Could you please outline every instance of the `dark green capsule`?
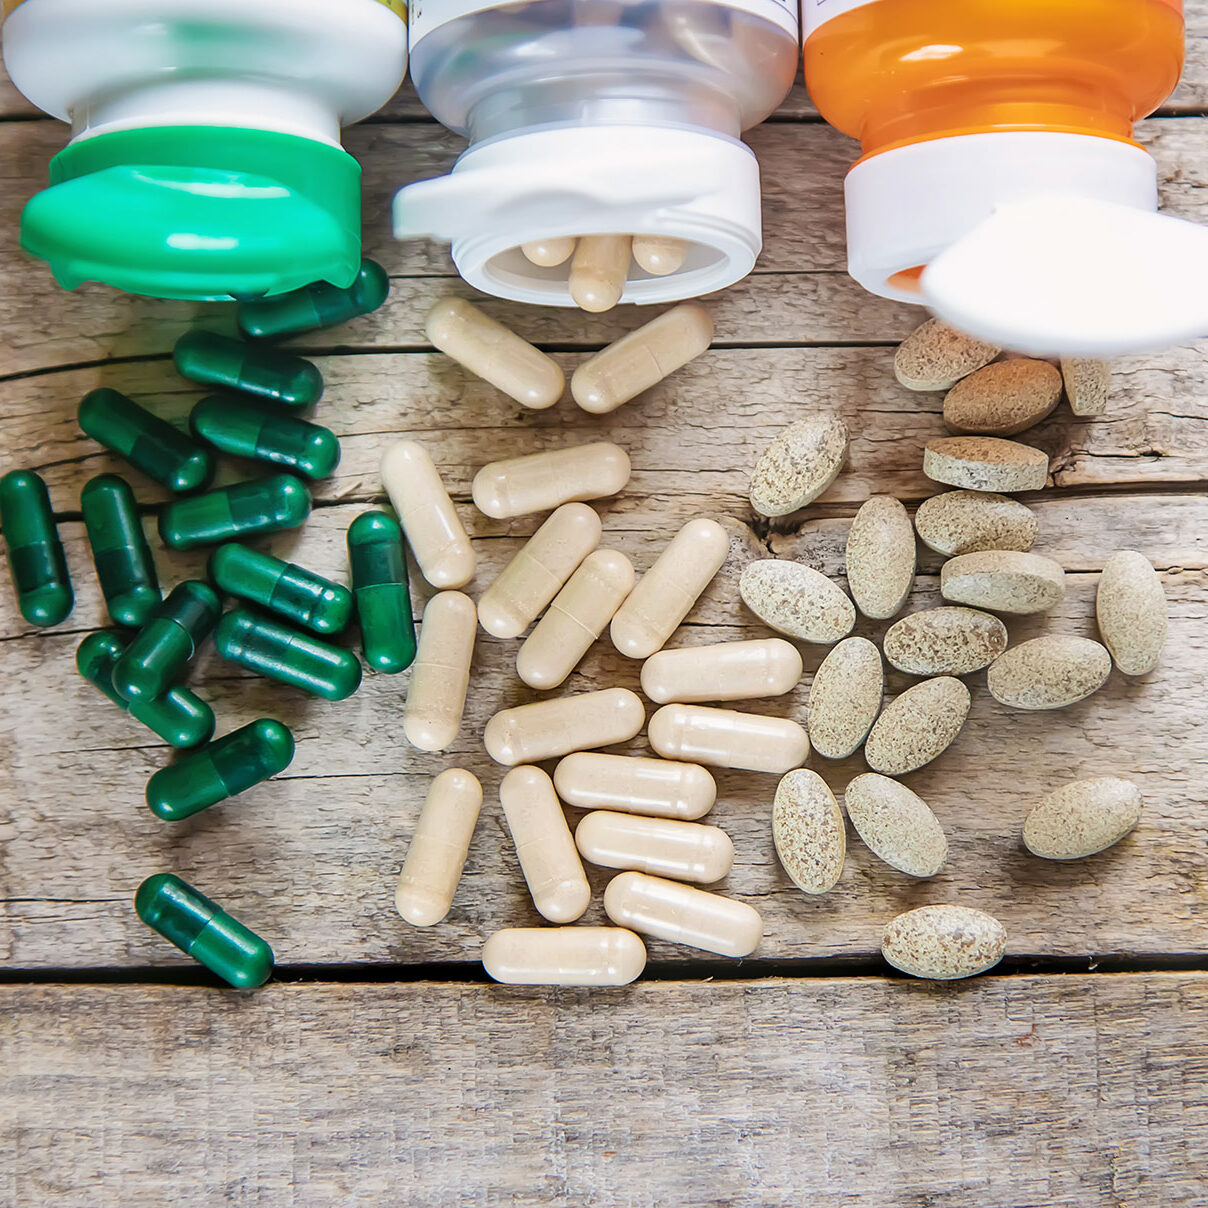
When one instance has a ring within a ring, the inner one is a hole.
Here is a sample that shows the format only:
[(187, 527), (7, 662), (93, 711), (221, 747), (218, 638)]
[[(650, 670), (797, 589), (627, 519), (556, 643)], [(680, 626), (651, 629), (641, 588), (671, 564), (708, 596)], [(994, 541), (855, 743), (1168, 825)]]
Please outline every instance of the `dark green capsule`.
[(241, 989), (251, 989), (262, 985), (272, 973), (274, 956), (268, 943), (180, 878), (169, 874), (156, 874), (145, 880), (136, 891), (135, 909), (142, 922), (234, 987)]
[(406, 562), (400, 525), (384, 511), (372, 511), (355, 518), (347, 534), (353, 591), (360, 624), (365, 659), (372, 668), (383, 673), (397, 673), (409, 667), (416, 655), (416, 641)]
[(158, 525), (161, 538), (171, 548), (183, 550), (259, 533), (267, 533), (298, 527), (306, 520), (311, 508), (311, 497), (304, 483), (292, 475), (283, 474), (234, 485), (173, 502), (165, 507), (160, 515)]
[(238, 322), (243, 334), (256, 339), (276, 339), (315, 329), (330, 327), (376, 310), (384, 304), (389, 292), (389, 280), (385, 270), (373, 260), (364, 259), (356, 279), (351, 286), (341, 289), (326, 282), (319, 282), (287, 293), (241, 303), (238, 308)]
[(232, 543), (220, 546), (211, 556), (209, 564), (210, 577), (223, 592), (255, 603), (293, 622), (320, 634), (337, 635), (346, 627), (351, 616), (353, 600), (349, 590), (295, 564)]
[(215, 464), (211, 454), (169, 423), (115, 390), (102, 387), (87, 394), (78, 407), (78, 422), (84, 432), (106, 448), (123, 457), (149, 478), (173, 492), (182, 493), (203, 489), (214, 478)]
[(115, 475), (102, 475), (88, 481), (81, 494), (81, 508), (98, 578), (111, 618), (118, 624), (133, 628), (142, 627), (162, 601), (154, 560), (139, 517), (133, 491), (123, 479)]
[(181, 820), (209, 808), (277, 775), (291, 764), (295, 748), (293, 736), (287, 727), (274, 719), (261, 718), (183, 757), (152, 775), (146, 786), (146, 801), (155, 816), (167, 821)]
[(91, 634), (82, 641), (77, 650), (77, 667), (81, 675), (133, 718), (149, 728), (160, 738), (174, 747), (187, 748), (209, 741), (215, 729), (215, 717), (211, 707), (183, 685), (173, 685), (158, 699), (128, 702), (120, 696), (112, 682), (113, 668), (127, 648), (114, 634), (102, 631)]
[(323, 379), (315, 365), (293, 354), (261, 345), (253, 345), (211, 332), (198, 330), (187, 333), (178, 340), (174, 352), (176, 369), (185, 377), (202, 384), (239, 391), (294, 407), (306, 407), (318, 402), (323, 390)]
[(34, 471), (14, 470), (0, 478), (0, 526), (8, 552), (9, 567), (21, 614), (28, 623), (42, 628), (58, 624), (72, 612), (74, 596), (61, 540), (58, 533), (45, 482)]
[(362, 676), (361, 663), (352, 653), (265, 617), (260, 617), (246, 610), (234, 610), (223, 617), (215, 633), (215, 644), (220, 655), (253, 671), (331, 701), (344, 700), (359, 688)]
[(221, 604), (213, 589), (202, 581), (185, 581), (175, 587), (152, 617), (135, 636), (113, 669), (113, 685), (120, 696), (127, 701), (153, 701), (164, 695), (170, 687), (181, 679), (189, 662), (206, 636), (212, 631), (221, 614)]
[(330, 430), (284, 412), (279, 405), (252, 399), (240, 399), (227, 395), (213, 395), (195, 405), (190, 417), (190, 427), (194, 435), (230, 455), (256, 459), (287, 468), (317, 479), (329, 476), (339, 463), (341, 450), (338, 439)]

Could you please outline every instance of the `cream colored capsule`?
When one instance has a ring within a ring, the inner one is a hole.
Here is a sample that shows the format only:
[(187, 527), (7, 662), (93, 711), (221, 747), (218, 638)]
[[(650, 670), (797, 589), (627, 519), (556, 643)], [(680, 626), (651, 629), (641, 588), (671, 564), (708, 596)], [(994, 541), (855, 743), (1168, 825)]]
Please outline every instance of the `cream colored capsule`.
[(599, 515), (585, 504), (576, 502), (563, 505), (555, 510), (513, 558), (478, 601), (479, 622), (484, 630), (499, 638), (516, 638), (537, 618), (599, 541), (602, 527)]
[(687, 242), (674, 237), (645, 234), (633, 235), (632, 244), (632, 253), (634, 261), (645, 271), (654, 276), (666, 276), (677, 271), (682, 267), (687, 251)]
[(451, 746), (458, 736), (463, 715), (477, 628), (475, 607), (471, 599), (461, 592), (441, 592), (431, 598), (424, 610), (416, 656), (412, 666), (403, 723), (404, 734), (413, 747), (426, 751), (441, 751)]
[(515, 847), (517, 856), (536, 909), (552, 923), (569, 923), (580, 917), (590, 903), (590, 888), (564, 814), (549, 776), (538, 767), (516, 767), (503, 778), (499, 791), (500, 801)]
[(745, 957), (756, 949), (762, 937), (762, 919), (757, 910), (745, 903), (684, 884), (638, 872), (625, 872), (612, 879), (605, 890), (604, 905), (608, 917), (617, 925), (667, 941), (682, 944), (731, 957)]
[(486, 516), (501, 519), (555, 508), (564, 503), (614, 495), (624, 488), (630, 477), (630, 460), (624, 450), (610, 442), (595, 442), (490, 463), (477, 472), (472, 485), (472, 496), (475, 504)]
[(640, 975), (646, 964), (646, 949), (639, 936), (627, 929), (611, 927), (540, 927), (503, 929), (490, 936), (482, 948), (482, 960), (485, 971), (495, 981), (507, 984), (608, 987), (628, 985)]
[(576, 239), (571, 236), (546, 238), (527, 242), (521, 245), (521, 250), (526, 259), (539, 267), (553, 267), (563, 264), (572, 256), (576, 246)]
[(716, 782), (707, 770), (695, 764), (653, 758), (582, 752), (563, 757), (554, 770), (554, 783), (559, 796), (568, 804), (581, 808), (621, 811), (653, 817), (694, 820), (704, 816), (713, 808), (717, 793)]
[(622, 654), (635, 659), (646, 658), (661, 649), (724, 563), (729, 550), (729, 539), (725, 530), (714, 520), (694, 519), (684, 525), (641, 579), (612, 619), (610, 632), (614, 645)]
[(783, 773), (802, 765), (810, 752), (806, 730), (792, 720), (693, 705), (671, 704), (660, 708), (651, 718), (648, 732), (652, 747), (661, 756), (715, 766), (778, 773)]
[(398, 881), (395, 900), (398, 912), (409, 923), (422, 927), (434, 925), (446, 918), (458, 885), (483, 799), (482, 785), (469, 771), (451, 767), (435, 777), (430, 787)]
[(521, 404), (532, 409), (545, 409), (555, 404), (563, 393), (565, 382), (563, 372), (554, 360), (512, 331), (462, 298), (442, 298), (432, 308), (427, 316), (426, 333), (434, 346), (451, 357), (471, 373), (483, 379)]
[(667, 311), (648, 323), (611, 344), (581, 364), (572, 375), (571, 390), (575, 402), (587, 412), (598, 414), (611, 412), (653, 386), (707, 350), (713, 338), (713, 323), (707, 311), (697, 303), (683, 303)]
[(641, 687), (647, 697), (656, 703), (742, 700), (783, 695), (793, 689), (803, 676), (803, 661), (797, 648), (779, 637), (659, 651), (645, 661), (641, 674)]
[(589, 555), (571, 577), (519, 650), (516, 665), (519, 676), (529, 687), (549, 690), (563, 683), (582, 659), (633, 587), (635, 576), (630, 561), (617, 551), (600, 549)]
[(601, 313), (612, 309), (620, 300), (627, 282), (631, 255), (631, 235), (586, 235), (579, 238), (573, 254), (569, 276), (569, 288), (572, 299), (581, 309), (593, 313)]
[(383, 484), (405, 533), (408, 544), (425, 579), (437, 589), (461, 587), (473, 577), (476, 561), (472, 546), (430, 456), (417, 441), (402, 440), (389, 445), (380, 463)]
[(645, 721), (645, 711), (639, 697), (627, 688), (611, 689), (540, 701), (503, 710), (490, 719), (484, 731), (484, 744), (492, 758), (506, 766), (532, 762), (629, 740), (640, 731)]
[(728, 874), (733, 864), (734, 848), (729, 836), (719, 827), (692, 822), (638, 816), (634, 814), (601, 810), (588, 813), (575, 830), (575, 842), (582, 857), (591, 863), (608, 868), (634, 870), (681, 881), (709, 884), (720, 880)]

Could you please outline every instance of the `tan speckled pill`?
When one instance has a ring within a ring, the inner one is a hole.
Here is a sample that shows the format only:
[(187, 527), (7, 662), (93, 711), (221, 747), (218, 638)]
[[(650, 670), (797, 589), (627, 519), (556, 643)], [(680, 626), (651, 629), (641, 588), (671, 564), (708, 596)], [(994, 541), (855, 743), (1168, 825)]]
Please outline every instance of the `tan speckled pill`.
[(960, 680), (951, 677), (936, 677), (914, 685), (891, 701), (874, 724), (865, 743), (865, 758), (870, 768), (886, 775), (897, 776), (916, 770), (938, 757), (957, 737), (968, 714), (972, 699), (968, 689)]
[(716, 782), (707, 770), (695, 764), (653, 758), (582, 752), (565, 756), (555, 768), (554, 781), (558, 794), (567, 804), (586, 809), (602, 809), (684, 820), (695, 820), (705, 815), (713, 808), (717, 794)]
[(660, 756), (713, 766), (781, 773), (800, 766), (809, 754), (807, 732), (793, 720), (694, 705), (671, 704), (662, 707), (651, 717), (648, 732), (651, 745)]
[(515, 333), (463, 299), (445, 297), (434, 304), (427, 317), (426, 332), (432, 344), (467, 369), (526, 407), (539, 410), (551, 407), (562, 395), (565, 384), (563, 372), (554, 360)]
[(439, 773), (432, 781), (398, 881), (395, 899), (397, 911), (408, 923), (423, 927), (434, 925), (446, 918), (458, 885), (483, 799), (482, 787), (476, 777), (464, 769), (452, 768)]
[(569, 278), (569, 288), (572, 299), (582, 310), (593, 313), (601, 313), (613, 309), (620, 300), (627, 282), (631, 255), (631, 235), (584, 235), (579, 238), (572, 257)]
[(520, 678), (532, 688), (550, 689), (562, 684), (582, 659), (632, 588), (635, 576), (632, 566), (625, 556), (613, 550), (601, 549), (590, 554), (572, 575), (519, 650), (516, 665)]
[(745, 957), (756, 949), (762, 937), (763, 923), (758, 911), (745, 903), (681, 883), (638, 872), (625, 872), (612, 879), (604, 892), (604, 906), (608, 917), (616, 924), (653, 937), (732, 957)]
[(1061, 602), (1065, 594), (1065, 578), (1063, 568), (1052, 559), (1029, 552), (1003, 551), (983, 551), (956, 556), (941, 567), (941, 595), (953, 603), (1015, 615), (1027, 615), (1049, 610)]
[(818, 774), (805, 768), (787, 773), (778, 784), (772, 809), (772, 834), (778, 857), (787, 874), (804, 893), (815, 895), (827, 892), (839, 881), (844, 865), (846, 836), (842, 814), (828, 786)]
[(484, 731), (484, 744), (492, 758), (506, 766), (533, 762), (629, 740), (640, 731), (645, 721), (645, 710), (637, 694), (627, 689), (612, 688), (599, 691), (540, 701), (503, 710), (490, 719)]
[(539, 768), (524, 766), (515, 768), (504, 777), (499, 788), (500, 803), (515, 846), (516, 854), (535, 906), (542, 916), (555, 923), (570, 923), (583, 914), (590, 902), (591, 892), (571, 832), (549, 776)]
[(1078, 358), (1063, 358), (1060, 363), (1066, 394), (1073, 414), (1080, 417), (1092, 417), (1100, 415), (1106, 411), (1110, 384), (1110, 364), (1106, 361)]
[(792, 423), (773, 440), (760, 457), (752, 474), (749, 493), (752, 507), (762, 515), (772, 517), (788, 514), (801, 508), (819, 496), (834, 482), (841, 470), (846, 456), (848, 440), (847, 428), (839, 416), (829, 413), (815, 413)]
[(1056, 408), (1062, 394), (1062, 377), (1058, 370), (1046, 361), (1018, 358), (987, 365), (956, 384), (947, 394), (943, 408), (944, 423), (951, 432), (1002, 436), (1016, 435), (1038, 424)]
[(577, 240), (571, 236), (563, 236), (530, 241), (521, 245), (521, 250), (526, 259), (540, 267), (555, 267), (566, 262), (574, 253)]
[(874, 643), (862, 637), (850, 637), (838, 643), (819, 666), (811, 686), (807, 709), (808, 731), (812, 749), (827, 759), (843, 759), (854, 753), (864, 741), (880, 710), (884, 677), (881, 655)]
[(734, 849), (729, 836), (719, 827), (692, 822), (644, 817), (635, 814), (601, 810), (588, 813), (575, 830), (575, 841), (582, 858), (598, 866), (643, 872), (676, 880), (705, 884), (717, 882), (729, 873), (733, 863)]
[(803, 664), (799, 651), (784, 639), (772, 638), (659, 651), (645, 661), (641, 674), (642, 690), (648, 698), (659, 704), (741, 700), (782, 695), (792, 690), (802, 678)]
[(441, 592), (431, 598), (424, 610), (415, 661), (412, 666), (403, 722), (404, 733), (411, 745), (423, 751), (441, 751), (452, 745), (459, 734), (468, 686), (477, 627), (476, 611), (472, 600), (461, 592)]
[(990, 550), (1025, 551), (1031, 549), (1037, 534), (1037, 516), (1025, 505), (1000, 494), (980, 491), (956, 490), (933, 496), (920, 504), (915, 517), (915, 526), (920, 539), (931, 549), (947, 556)]
[(896, 669), (913, 675), (930, 676), (943, 675), (962, 676), (985, 668), (1007, 648), (1008, 635), (1004, 622), (988, 613), (966, 607), (937, 607), (906, 616), (889, 628), (882, 641), (885, 658)]
[(1103, 686), (1112, 670), (1109, 651), (1097, 642), (1076, 636), (1051, 634), (1011, 647), (992, 664), (987, 673), (987, 684), (992, 696), (1002, 704), (1025, 710), (1045, 710), (1066, 707), (1086, 698)]
[(489, 463), (476, 474), (471, 488), (475, 505), (487, 516), (501, 519), (555, 508), (564, 503), (612, 496), (624, 488), (630, 477), (630, 460), (624, 450), (610, 442), (596, 442)]
[(895, 616), (904, 605), (914, 584), (916, 561), (915, 533), (908, 514), (900, 502), (888, 496), (873, 496), (860, 507), (850, 529), (846, 547), (846, 569), (849, 589), (858, 608), (866, 617), (883, 620)]
[(610, 626), (610, 636), (618, 651), (630, 658), (646, 658), (662, 648), (724, 563), (729, 550), (729, 538), (723, 527), (713, 520), (698, 518), (684, 525), (637, 584), (613, 617)]
[(1168, 632), (1168, 607), (1161, 580), (1151, 563), (1137, 551), (1119, 551), (1112, 554), (1105, 563), (1097, 589), (1096, 612), (1099, 631), (1118, 669), (1126, 676), (1146, 675), (1158, 665)]
[(894, 364), (895, 375), (900, 384), (914, 391), (937, 391), (949, 389), (964, 377), (994, 360), (1000, 349), (962, 334), (937, 319), (930, 319), (917, 328), (897, 349)]
[(687, 251), (687, 242), (674, 237), (645, 234), (634, 234), (632, 242), (632, 255), (635, 262), (645, 271), (654, 276), (665, 276), (677, 271), (682, 267)]
[(896, 870), (917, 878), (931, 877), (940, 871), (947, 857), (947, 841), (940, 823), (924, 801), (900, 782), (876, 773), (867, 773), (855, 777), (848, 785), (844, 795), (847, 814), (860, 837), (875, 855)]
[(846, 636), (855, 624), (856, 612), (852, 601), (841, 589), (823, 574), (803, 564), (777, 559), (761, 559), (751, 563), (743, 570), (739, 583), (739, 593), (744, 603), (766, 624), (781, 633), (813, 643), (831, 644)]
[(596, 414), (612, 412), (682, 367), (707, 350), (713, 338), (713, 323), (707, 311), (697, 303), (682, 303), (611, 344), (581, 364), (571, 377), (571, 393), (576, 403), (585, 411)]
[(516, 638), (538, 617), (600, 540), (602, 525), (598, 514), (586, 504), (575, 502), (563, 505), (555, 510), (511, 560), (478, 602), (479, 622), (488, 633), (501, 638)]
[(1045, 859), (1064, 860), (1086, 858), (1114, 845), (1134, 829), (1140, 818), (1143, 800), (1136, 785), (1119, 777), (1107, 776), (1082, 780), (1065, 785), (1046, 796), (1028, 814), (1023, 827), (1023, 842), (1032, 853)]
[(402, 440), (389, 445), (381, 459), (381, 473), (384, 487), (397, 514), (408, 544), (425, 579), (439, 589), (462, 587), (473, 577), (476, 560), (470, 541), (428, 452), (416, 441)]
[(498, 931), (488, 938), (483, 947), (482, 960), (485, 972), (497, 982), (519, 985), (586, 986), (595, 987), (624, 986), (634, 981), (644, 969), (647, 957), (645, 946), (635, 933), (622, 927), (568, 927), (509, 928)]
[(957, 436), (933, 439), (924, 449), (924, 474), (932, 480), (956, 487), (986, 492), (1011, 493), (1043, 489), (1048, 479), (1048, 456), (1042, 451), (1017, 442), (989, 436)]
[(990, 969), (1000, 961), (1005, 953), (1007, 936), (1002, 924), (988, 914), (972, 908), (950, 905), (920, 907), (897, 916), (886, 928), (881, 945), (882, 955), (890, 965), (912, 976), (934, 980), (953, 980), (972, 976)]

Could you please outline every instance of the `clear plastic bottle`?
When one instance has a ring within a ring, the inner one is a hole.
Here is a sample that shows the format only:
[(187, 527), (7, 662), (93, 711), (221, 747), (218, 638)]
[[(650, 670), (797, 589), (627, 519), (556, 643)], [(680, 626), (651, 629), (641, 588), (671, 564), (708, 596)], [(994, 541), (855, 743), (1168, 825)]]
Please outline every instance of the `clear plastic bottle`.
[(423, 102), (442, 123), (471, 141), (450, 175), (405, 187), (395, 201), (395, 227), (399, 237), (428, 235), (451, 240), (453, 258), (465, 280), (491, 294), (550, 305), (571, 305), (566, 264), (542, 267), (529, 261), (519, 249), (525, 243), (591, 234), (648, 234), (683, 240), (689, 245), (681, 267), (660, 277), (631, 265), (621, 300), (650, 303), (692, 296), (730, 284), (750, 271), (761, 246), (758, 166), (739, 134), (764, 119), (788, 93), (796, 71), (798, 21), (795, 0), (539, 0), (509, 4), (469, 0), (420, 0), (411, 11), (412, 76)]
[(4, 0), (3, 53), (12, 81), (35, 105), (73, 125), (71, 143), (51, 162), (51, 187), (31, 199), (22, 217), (22, 244), (49, 263), (56, 278), (69, 289), (94, 278), (137, 294), (200, 299), (262, 296), (325, 280), (339, 287), (351, 285), (360, 267), (360, 169), (340, 145), (340, 128), (375, 111), (397, 91), (406, 71), (406, 12), (401, 0)]

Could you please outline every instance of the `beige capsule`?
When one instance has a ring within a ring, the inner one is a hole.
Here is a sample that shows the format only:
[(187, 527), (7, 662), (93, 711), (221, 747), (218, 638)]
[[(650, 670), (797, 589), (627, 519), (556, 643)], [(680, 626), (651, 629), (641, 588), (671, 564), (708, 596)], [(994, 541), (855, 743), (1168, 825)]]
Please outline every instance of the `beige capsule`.
[(630, 460), (624, 450), (610, 442), (596, 442), (489, 463), (476, 474), (471, 488), (475, 505), (487, 516), (500, 519), (552, 509), (565, 503), (612, 496), (624, 488), (630, 477)]
[(575, 841), (582, 858), (598, 866), (643, 872), (676, 880), (707, 884), (719, 881), (729, 873), (733, 863), (734, 849), (729, 836), (719, 827), (692, 822), (639, 816), (635, 814), (601, 810), (588, 813), (575, 830)]
[(473, 774), (457, 767), (440, 772), (432, 781), (399, 878), (395, 898), (396, 908), (404, 920), (416, 926), (424, 927), (440, 923), (448, 913), (460, 879), (483, 799), (482, 785)]
[(843, 759), (854, 753), (864, 741), (880, 710), (884, 684), (883, 666), (880, 653), (872, 642), (862, 637), (850, 637), (838, 643), (825, 658), (815, 674), (809, 696), (807, 711), (809, 737), (812, 749), (827, 759)]
[(564, 802), (580, 808), (622, 811), (654, 817), (694, 820), (704, 816), (714, 807), (718, 788), (711, 774), (699, 765), (663, 759), (584, 752), (567, 755), (557, 765), (554, 772), (555, 788)]
[(1105, 562), (1097, 589), (1096, 612), (1099, 631), (1119, 671), (1128, 676), (1146, 675), (1158, 665), (1168, 634), (1168, 607), (1161, 580), (1151, 563), (1137, 551), (1116, 551)]
[(918, 907), (894, 918), (886, 928), (881, 945), (882, 955), (890, 965), (912, 976), (933, 980), (953, 980), (978, 975), (998, 964), (1006, 950), (1006, 931), (1000, 922), (988, 914), (972, 908), (952, 905)]
[(959, 488), (1008, 494), (1043, 489), (1048, 479), (1048, 456), (1042, 451), (1017, 442), (989, 436), (956, 436), (934, 439), (925, 446), (923, 471), (932, 480)]
[(804, 764), (809, 752), (809, 741), (805, 730), (793, 720), (694, 705), (670, 704), (658, 709), (650, 721), (648, 732), (651, 745), (660, 756), (713, 766), (777, 773), (783, 773)]
[(883, 640), (884, 656), (895, 669), (914, 675), (927, 676), (945, 675), (961, 676), (984, 669), (1007, 649), (1008, 635), (1005, 624), (998, 618), (980, 610), (963, 607), (937, 607), (906, 616), (889, 628)]
[(420, 750), (436, 752), (446, 749), (455, 742), (461, 726), (477, 629), (476, 612), (472, 599), (460, 592), (440, 592), (430, 599), (424, 610), (415, 660), (412, 666), (403, 722), (404, 733), (410, 744)]
[(610, 636), (618, 651), (630, 658), (643, 659), (660, 650), (686, 616), (725, 562), (729, 549), (729, 535), (716, 521), (698, 518), (684, 525), (637, 584), (613, 617), (610, 626)]
[(988, 365), (960, 381), (948, 392), (943, 405), (943, 422), (952, 432), (1011, 437), (1038, 424), (1056, 408), (1062, 394), (1062, 378), (1060, 372), (1046, 361), (1017, 358)]
[(583, 310), (592, 313), (601, 313), (613, 309), (620, 300), (627, 284), (631, 254), (631, 235), (586, 235), (579, 237), (572, 257), (569, 278), (569, 290), (574, 303)]
[(1050, 558), (1029, 552), (1001, 551), (983, 551), (958, 556), (945, 563), (941, 569), (941, 594), (945, 599), (954, 603), (1015, 615), (1026, 615), (1050, 610), (1062, 601), (1065, 594), (1065, 578), (1063, 568)]
[(629, 740), (640, 731), (645, 721), (645, 710), (637, 694), (627, 689), (613, 688), (540, 701), (503, 710), (491, 718), (484, 731), (484, 743), (490, 756), (501, 764), (510, 765), (533, 762)]
[(1029, 851), (1042, 858), (1057, 860), (1079, 859), (1093, 855), (1117, 843), (1135, 828), (1140, 818), (1142, 803), (1140, 791), (1135, 784), (1113, 775), (1082, 780), (1065, 785), (1049, 794), (1031, 810), (1024, 823), (1023, 840)]
[(990, 492), (957, 490), (933, 496), (920, 504), (915, 517), (915, 526), (920, 539), (931, 549), (948, 557), (987, 550), (1026, 551), (1031, 549), (1037, 534), (1037, 517), (1027, 506), (1006, 496)]
[(576, 248), (576, 239), (571, 235), (561, 237), (552, 237), (526, 242), (521, 245), (522, 254), (532, 263), (540, 267), (555, 267), (564, 263), (570, 259)]
[(428, 338), (434, 346), (451, 357), (470, 372), (486, 381), (522, 405), (534, 409), (543, 409), (553, 406), (562, 395), (565, 385), (563, 372), (556, 362), (517, 334), (463, 299), (443, 297), (429, 311), (426, 326)]
[(483, 945), (482, 960), (485, 971), (494, 980), (505, 984), (603, 987), (627, 985), (635, 980), (645, 968), (647, 953), (640, 937), (630, 930), (612, 927), (577, 927), (506, 928), (491, 935)]
[(649, 699), (660, 704), (742, 700), (782, 695), (793, 690), (803, 675), (803, 662), (798, 649), (782, 639), (772, 638), (659, 651), (644, 662), (641, 674), (641, 689)]
[(936, 677), (912, 686), (889, 703), (873, 726), (865, 743), (865, 758), (871, 770), (892, 776), (903, 775), (926, 765), (948, 748), (958, 735), (969, 712), (971, 698), (968, 688), (959, 680), (952, 677)]
[(512, 559), (480, 599), (478, 605), (479, 622), (484, 630), (499, 638), (516, 638), (538, 617), (600, 540), (602, 525), (599, 515), (584, 503), (572, 502), (561, 506), (554, 511)]
[(1081, 417), (1092, 417), (1100, 415), (1106, 411), (1110, 384), (1110, 364), (1104, 361), (1080, 358), (1063, 358), (1060, 363), (1067, 398), (1074, 415)]
[(636, 234), (632, 240), (632, 255), (635, 262), (646, 272), (654, 276), (665, 276), (678, 271), (682, 266), (686, 257), (688, 245), (684, 240), (674, 237), (645, 234)]
[(778, 784), (772, 809), (772, 834), (778, 858), (791, 879), (805, 894), (816, 895), (828, 892), (841, 878), (845, 857), (846, 835), (842, 813), (827, 784), (817, 773), (806, 769), (798, 769), (788, 773)]
[(516, 663), (518, 675), (529, 687), (549, 690), (563, 683), (582, 659), (633, 587), (635, 576), (630, 561), (617, 551), (601, 549), (590, 554), (572, 575), (519, 650)]
[(939, 391), (949, 389), (964, 377), (993, 361), (1001, 350), (995, 346), (973, 339), (935, 319), (930, 319), (917, 328), (897, 349), (894, 362), (895, 375), (900, 384), (914, 391)]
[(751, 478), (749, 494), (752, 507), (761, 515), (772, 517), (788, 514), (798, 510), (819, 496), (834, 482), (841, 470), (847, 453), (848, 435), (846, 426), (837, 415), (830, 413), (815, 413), (792, 423), (775, 438), (759, 458)]
[(585, 411), (596, 414), (612, 412), (687, 364), (707, 350), (713, 338), (714, 328), (708, 312), (697, 303), (683, 303), (665, 312), (643, 326), (617, 340), (581, 364), (571, 377), (571, 393), (576, 403)]
[(1009, 649), (992, 664), (987, 673), (987, 684), (992, 696), (1002, 704), (1025, 710), (1045, 710), (1066, 707), (1086, 698), (1103, 686), (1111, 672), (1111, 658), (1107, 649), (1093, 640), (1067, 635), (1053, 634), (1030, 640)]
[(617, 925), (670, 942), (682, 944), (731, 957), (745, 957), (756, 949), (762, 937), (763, 923), (758, 911), (745, 903), (681, 883), (639, 872), (624, 872), (610, 881), (604, 893), (604, 907), (609, 918)]
[(381, 472), (384, 486), (406, 536), (408, 545), (425, 579), (437, 589), (457, 588), (466, 584), (474, 574), (476, 559), (472, 546), (436, 468), (427, 452), (417, 441), (402, 440), (389, 445), (381, 459)]
[(895, 616), (904, 605), (914, 584), (916, 565), (916, 550), (914, 529), (904, 506), (897, 500), (887, 496), (873, 496), (860, 507), (850, 529), (846, 547), (846, 566), (848, 586), (857, 607), (868, 618), (883, 620)]
[(856, 777), (849, 783), (845, 792), (847, 815), (862, 840), (876, 856), (896, 870), (917, 878), (931, 877), (940, 871), (947, 857), (947, 841), (940, 823), (926, 803), (900, 782), (876, 773), (866, 773)]
[(738, 591), (744, 603), (767, 625), (785, 635), (818, 644), (831, 644), (846, 636), (854, 626), (856, 617), (855, 608), (849, 597), (825, 575), (803, 564), (777, 559), (761, 559), (750, 563), (741, 574)]
[(549, 776), (539, 768), (524, 766), (515, 768), (504, 777), (499, 788), (500, 803), (514, 843), (517, 857), (536, 909), (545, 918), (556, 923), (569, 923), (580, 917), (590, 903), (590, 888), (564, 813)]

